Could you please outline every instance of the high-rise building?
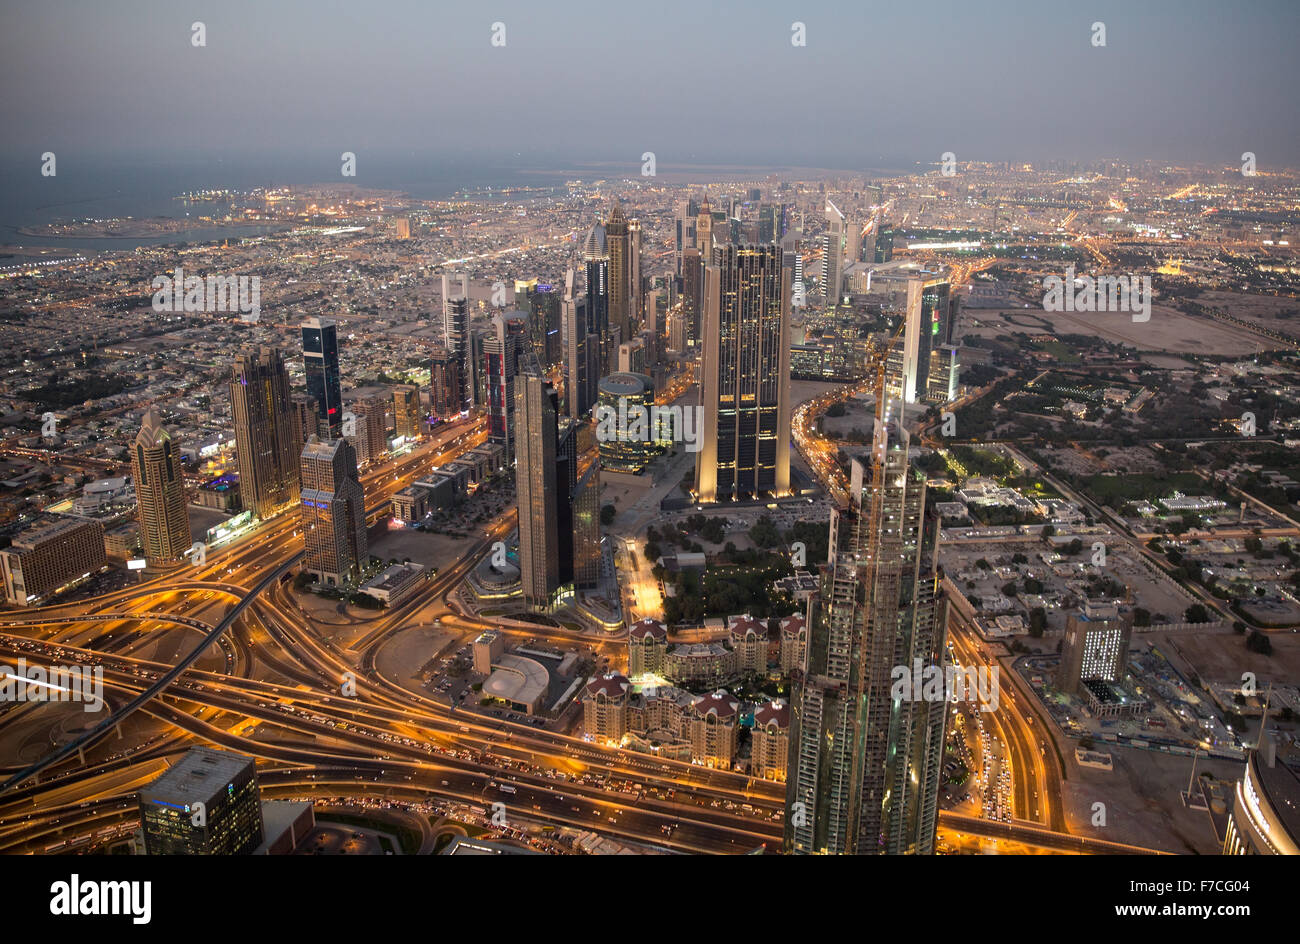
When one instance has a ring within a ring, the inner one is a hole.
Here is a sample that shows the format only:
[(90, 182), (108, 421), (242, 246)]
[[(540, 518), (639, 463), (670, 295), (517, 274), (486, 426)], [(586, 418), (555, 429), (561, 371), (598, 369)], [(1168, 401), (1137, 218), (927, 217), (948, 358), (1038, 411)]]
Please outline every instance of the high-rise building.
[(763, 704), (755, 709), (752, 732), (751, 771), (754, 777), (781, 782), (786, 779), (789, 757), (790, 705), (782, 700), (774, 700)]
[(694, 347), (698, 351), (703, 336), (704, 298), (704, 262), (698, 249), (691, 247), (684, 251), (681, 262), (682, 306), (687, 336), (685, 340), (688, 346)]
[(291, 418), (295, 448), (296, 453), (311, 435), (317, 435), (319, 430), (319, 416), (316, 401), (308, 395), (294, 392), (291, 396)]
[(892, 373), (890, 383), (891, 395), (900, 396), (908, 404), (925, 402), (929, 399), (932, 352), (943, 344), (950, 307), (948, 298), (949, 284), (945, 277), (930, 272), (908, 278), (906, 293), (906, 320), (900, 348), (901, 360), (897, 372)]
[[(463, 386), (459, 411), (467, 414), (474, 404), (474, 377), (469, 320), (468, 300), (464, 295), (449, 298), (444, 294), (444, 334), (446, 350), (453, 355), (456, 373), (461, 377)], [(443, 284), (445, 293), (451, 289), (444, 275)]]
[(10, 605), (25, 606), (37, 604), (61, 590), (101, 570), (106, 562), (104, 527), (96, 520), (69, 516), (60, 516), (38, 521), (15, 536), (8, 547), (0, 551), (0, 575), (3, 579), (5, 596)]
[(630, 306), (630, 316), (637, 329), (646, 327), (645, 292), (645, 280), (642, 267), (643, 228), (639, 219), (632, 219), (628, 221), (629, 245), (629, 283), (631, 295)]
[(827, 229), (823, 237), (823, 253), (821, 277), (822, 289), (827, 307), (838, 305), (842, 281), (844, 242), (846, 223), (844, 215), (832, 202), (827, 200), (825, 210)]
[(264, 347), (257, 351), (242, 355), (233, 366), (229, 389), (240, 479), (240, 496), (244, 508), (263, 520), (296, 506), (299, 500), (298, 457), (302, 443), (297, 440), (299, 419), (295, 419), (296, 406), (291, 396), (287, 369), (279, 349)]
[(514, 389), (521, 349), (526, 343), (527, 325), (523, 319), (498, 315), (493, 320), (493, 331), (483, 342), (487, 382), (488, 428), (489, 441), (502, 446), (507, 467), (514, 459), (515, 412)]
[(809, 601), (810, 628), (805, 661), (792, 675), (792, 718), (787, 793), (786, 852), (804, 854), (931, 854), (937, 819), (947, 692), (935, 698), (893, 698), (894, 667), (921, 665), (945, 671), (946, 607), (935, 562), (938, 539), (938, 517), (926, 514), (924, 472), (908, 459), (908, 435), (886, 414), (875, 430), (870, 475), (859, 460), (852, 461), (848, 507), (832, 513), (829, 563), (822, 567), (820, 592)]
[(389, 398), (381, 395), (373, 395), (360, 398), (352, 404), (352, 410), (357, 420), (357, 440), (364, 442), (364, 447), (357, 445), (358, 463), (376, 462), (387, 452), (387, 413), (390, 402)]
[(682, 275), (682, 264), (684, 251), (696, 247), (696, 226), (698, 215), (698, 206), (692, 198), (678, 202), (675, 212), (675, 253), (676, 271), (678, 275)]
[(571, 419), (579, 420), (587, 416), (595, 403), (600, 374), (598, 337), (591, 327), (591, 309), (588, 297), (580, 294), (577, 298), (566, 298), (563, 302), (566, 350), (565, 365), (565, 412)]
[(599, 222), (589, 232), (584, 248), (585, 289), (589, 308), (588, 315), (589, 329), (599, 337), (603, 346), (610, 326), (609, 309), (610, 292), (609, 261), (605, 229)]
[(789, 493), (790, 486), (789, 287), (783, 276), (782, 251), (777, 245), (745, 245), (723, 244), (714, 247), (713, 263), (706, 268), (702, 368), (700, 373), (701, 449), (696, 458), (695, 493), (697, 501), (710, 502)]
[(394, 388), (393, 396), (395, 435), (409, 440), (418, 438), (423, 434), (424, 420), (420, 404), (419, 388), (415, 385), (401, 385)]
[(443, 348), (435, 350), (431, 358), (431, 404), (434, 415), (446, 419), (459, 415), (464, 405), (465, 389), (466, 385), (462, 375), (459, 355), (455, 352)]
[(703, 262), (707, 264), (711, 260), (714, 243), (713, 225), (714, 221), (710, 204), (706, 193), (700, 205), (696, 225), (696, 247), (699, 251)]
[(527, 291), (528, 335), (529, 347), (538, 357), (544, 368), (549, 369), (561, 363), (563, 355), (561, 294), (551, 284), (536, 284)]
[(515, 381), (515, 414), (520, 432), (516, 445), (516, 500), (519, 524), (519, 564), (525, 605), (538, 610), (549, 609), (553, 593), (559, 586), (559, 538), (555, 496), (557, 488), (557, 433), (558, 411), (554, 392), (539, 369), (529, 362)]
[(1114, 603), (1086, 600), (1079, 609), (1068, 614), (1056, 686), (1063, 691), (1077, 693), (1081, 683), (1090, 681), (1123, 682), (1127, 674), (1128, 652), (1132, 629), (1132, 618), (1127, 614), (1121, 614)]
[[(641, 473), (661, 451), (659, 447), (660, 431), (652, 428), (654, 397), (654, 385), (650, 377), (637, 372), (616, 372), (602, 379), (599, 384), (597, 421), (598, 451), (603, 469), (616, 472)], [(612, 435), (600, 435), (603, 426), (607, 429), (612, 426)]]
[(342, 421), (342, 400), (337, 331), (337, 324), (332, 319), (310, 318), (301, 327), (307, 391), (316, 401), (321, 424), (321, 432), (327, 433), (330, 438), (336, 438), (340, 433)]
[(254, 758), (233, 752), (205, 747), (195, 747), (138, 793), (145, 850), (151, 855), (238, 855), (251, 853), (262, 844), (264, 828)]
[(883, 263), (892, 261), (893, 255), (894, 229), (881, 223), (877, 225), (872, 262), (877, 263)]
[(601, 572), (600, 501), (600, 462), (597, 457), (580, 477), (573, 489), (571, 502), (572, 510), (573, 545), (573, 582), (576, 589), (585, 590), (598, 588)]
[(623, 213), (620, 203), (616, 201), (605, 226), (609, 284), (609, 317), (610, 325), (619, 329), (621, 340), (625, 341), (631, 336), (630, 283), (631, 275), (629, 225)]
[(166, 430), (156, 409), (150, 406), (143, 419), (142, 427), (134, 441), (132, 457), (140, 540), (146, 560), (150, 566), (165, 566), (179, 563), (191, 546), (191, 533), (179, 450)]
[(301, 454), (302, 518), (305, 546), (304, 569), (327, 587), (355, 583), (360, 577), (365, 566), (368, 550), (364, 493), (358, 475), (354, 447), (343, 438), (326, 442), (314, 438), (306, 444)]

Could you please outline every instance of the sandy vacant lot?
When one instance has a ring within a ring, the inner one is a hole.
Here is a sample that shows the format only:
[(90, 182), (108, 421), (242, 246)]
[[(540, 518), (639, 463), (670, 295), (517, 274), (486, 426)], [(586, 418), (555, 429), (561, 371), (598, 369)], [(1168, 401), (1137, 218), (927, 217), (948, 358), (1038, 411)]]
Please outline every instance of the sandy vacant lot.
[(1194, 318), (1158, 304), (1153, 305), (1149, 322), (1134, 323), (1130, 313), (1092, 312), (1047, 312), (1038, 307), (1000, 311), (978, 311), (978, 317), (985, 323), (978, 327), (971, 326), (968, 319), (964, 333), (988, 337), (1020, 331), (1035, 333), (1035, 329), (1008, 324), (1000, 328), (987, 323), (1001, 320), (1007, 316), (1029, 315), (1050, 323), (1057, 334), (1076, 334), (1096, 336), (1112, 342), (1122, 342), (1143, 351), (1224, 355), (1252, 354), (1278, 345), (1244, 329), (1203, 318)]

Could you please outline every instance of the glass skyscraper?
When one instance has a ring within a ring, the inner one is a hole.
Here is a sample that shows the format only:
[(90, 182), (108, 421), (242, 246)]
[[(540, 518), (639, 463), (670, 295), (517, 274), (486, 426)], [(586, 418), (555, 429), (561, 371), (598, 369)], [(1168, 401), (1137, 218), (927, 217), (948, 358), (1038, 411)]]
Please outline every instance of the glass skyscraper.
[(926, 476), (908, 458), (908, 435), (887, 416), (878, 426), (869, 471), (856, 459), (852, 464), (849, 507), (832, 513), (829, 560), (822, 568), (820, 593), (810, 601), (810, 634), (804, 663), (794, 672), (785, 836), (786, 852), (800, 854), (928, 854), (933, 852), (947, 705), (946, 692), (939, 698), (895, 698), (891, 689), (895, 667), (944, 666), (947, 610), (935, 565), (939, 522), (925, 510)]
[(302, 325), (302, 339), (307, 392), (316, 401), (323, 432), (327, 426), (329, 438), (339, 438), (342, 422), (342, 400), (336, 323), (329, 319), (311, 318)]

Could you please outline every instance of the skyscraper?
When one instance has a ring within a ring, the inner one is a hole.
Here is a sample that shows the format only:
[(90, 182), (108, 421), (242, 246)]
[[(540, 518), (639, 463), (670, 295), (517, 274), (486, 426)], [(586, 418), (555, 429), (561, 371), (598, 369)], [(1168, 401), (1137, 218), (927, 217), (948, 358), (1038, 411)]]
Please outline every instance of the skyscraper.
[(823, 254), (821, 280), (826, 306), (838, 305), (842, 279), (844, 243), (846, 224), (844, 214), (828, 199), (825, 207), (827, 230), (823, 237)]
[(609, 274), (609, 261), (605, 229), (599, 222), (589, 232), (584, 248), (584, 264), (586, 293), (589, 308), (588, 313), (589, 330), (597, 335), (602, 346), (602, 358), (610, 325), (609, 310), (610, 291)]
[(930, 273), (908, 279), (907, 294), (906, 324), (903, 338), (902, 397), (908, 403), (922, 402), (928, 397), (931, 351), (944, 343), (949, 315), (949, 285), (946, 278)]
[(783, 276), (782, 251), (777, 245), (715, 245), (712, 263), (705, 270), (705, 310), (700, 394), (702, 447), (696, 458), (695, 491), (697, 501), (710, 502), (789, 493), (790, 437), (788, 304), (790, 289)]
[(330, 319), (310, 318), (302, 326), (302, 339), (307, 391), (316, 401), (323, 433), (327, 430), (330, 437), (335, 439), (340, 433), (342, 418), (342, 401), (337, 333), (336, 323)]
[(556, 511), (558, 423), (556, 395), (531, 357), (515, 383), (516, 417), (520, 433), (516, 446), (516, 500), (519, 524), (519, 563), (524, 601), (531, 609), (544, 610), (549, 608), (553, 592), (559, 587), (559, 523)]
[(444, 336), (446, 349), (454, 356), (456, 372), (459, 376), (463, 385), (461, 394), (459, 412), (468, 413), (474, 402), (474, 387), (468, 301), (464, 295), (449, 298), (446, 293), (452, 289), (445, 274), (443, 280), (444, 302)]
[(886, 414), (877, 426), (869, 473), (859, 460), (852, 461), (849, 506), (832, 514), (829, 560), (822, 568), (820, 593), (810, 603), (811, 626), (804, 664), (794, 672), (785, 843), (787, 853), (924, 854), (933, 852), (947, 700), (945, 690), (936, 698), (893, 698), (894, 667), (919, 664), (944, 670), (947, 609), (935, 565), (938, 519), (925, 513), (925, 473), (908, 460), (908, 435)]
[(629, 283), (631, 295), (630, 304), (630, 317), (636, 328), (644, 328), (646, 319), (645, 304), (645, 288), (642, 264), (643, 227), (638, 219), (628, 220), (629, 246)]
[(356, 400), (352, 405), (352, 409), (357, 418), (357, 440), (364, 439), (364, 456), (362, 446), (357, 445), (358, 461), (376, 462), (387, 451), (387, 413), (390, 401), (386, 396), (373, 395)]
[(355, 449), (343, 438), (325, 442), (313, 437), (303, 449), (301, 456), (302, 500), (302, 520), (305, 546), (304, 569), (324, 585), (333, 586), (356, 582), (365, 566), (368, 550), (364, 495), (357, 471)]
[(401, 385), (393, 388), (393, 396), (395, 435), (409, 440), (420, 437), (423, 431), (423, 417), (420, 402), (419, 388), (415, 385)]
[(244, 508), (260, 519), (266, 519), (297, 504), (299, 499), (298, 458), (302, 443), (296, 440), (295, 406), (290, 393), (288, 372), (279, 349), (264, 347), (256, 352), (243, 354), (233, 366), (229, 389), (240, 479), (240, 495)]
[(458, 416), (463, 408), (466, 384), (462, 375), (459, 355), (455, 352), (443, 348), (434, 351), (431, 360), (431, 404), (433, 413), (438, 417), (447, 418)]
[(149, 855), (237, 855), (251, 853), (262, 844), (264, 828), (254, 758), (233, 752), (205, 747), (195, 747), (138, 793), (145, 848)]
[(620, 204), (617, 200), (605, 225), (607, 254), (609, 262), (609, 319), (611, 327), (619, 329), (621, 341), (625, 341), (631, 336), (630, 287), (631, 276), (629, 226)]
[(503, 447), (506, 466), (514, 459), (515, 410), (514, 391), (521, 347), (526, 345), (527, 327), (523, 319), (498, 315), (493, 320), (493, 333), (483, 342), (487, 379), (488, 423), (489, 441)]
[(698, 207), (693, 199), (686, 199), (678, 203), (675, 212), (675, 252), (676, 272), (679, 276), (682, 272), (683, 253), (686, 249), (695, 248), (696, 244), (696, 227), (698, 212)]
[(150, 566), (165, 566), (179, 563), (191, 546), (191, 531), (186, 509), (186, 498), (179, 452), (155, 408), (150, 407), (144, 415), (142, 426), (134, 442), (132, 457), (140, 540), (146, 560)]
[(563, 302), (566, 353), (564, 370), (565, 382), (565, 414), (576, 421), (586, 416), (594, 406), (597, 386), (600, 374), (598, 337), (591, 329), (591, 309), (587, 296), (580, 295), (575, 298), (566, 298)]

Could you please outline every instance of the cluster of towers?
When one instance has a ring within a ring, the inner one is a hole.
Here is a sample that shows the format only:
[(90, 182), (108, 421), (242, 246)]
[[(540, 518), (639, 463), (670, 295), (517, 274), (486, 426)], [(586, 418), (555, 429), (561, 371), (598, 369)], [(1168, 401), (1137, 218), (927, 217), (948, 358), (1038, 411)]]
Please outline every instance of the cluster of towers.
[[(343, 411), (337, 327), (333, 320), (313, 318), (301, 325), (306, 394), (292, 393), (286, 362), (278, 348), (266, 347), (241, 354), (234, 363), (228, 385), (243, 508), (262, 521), (301, 505), (306, 549), (304, 569), (326, 586), (352, 584), (360, 578), (368, 555), (364, 498), (358, 470), (358, 446), (371, 457), (384, 444), (386, 402), (358, 404), (359, 414)], [(150, 566), (168, 566), (182, 561), (192, 546), (180, 456), (156, 409), (149, 409), (132, 448), (141, 544)], [(398, 391), (396, 402), (409, 401), (407, 391)]]

